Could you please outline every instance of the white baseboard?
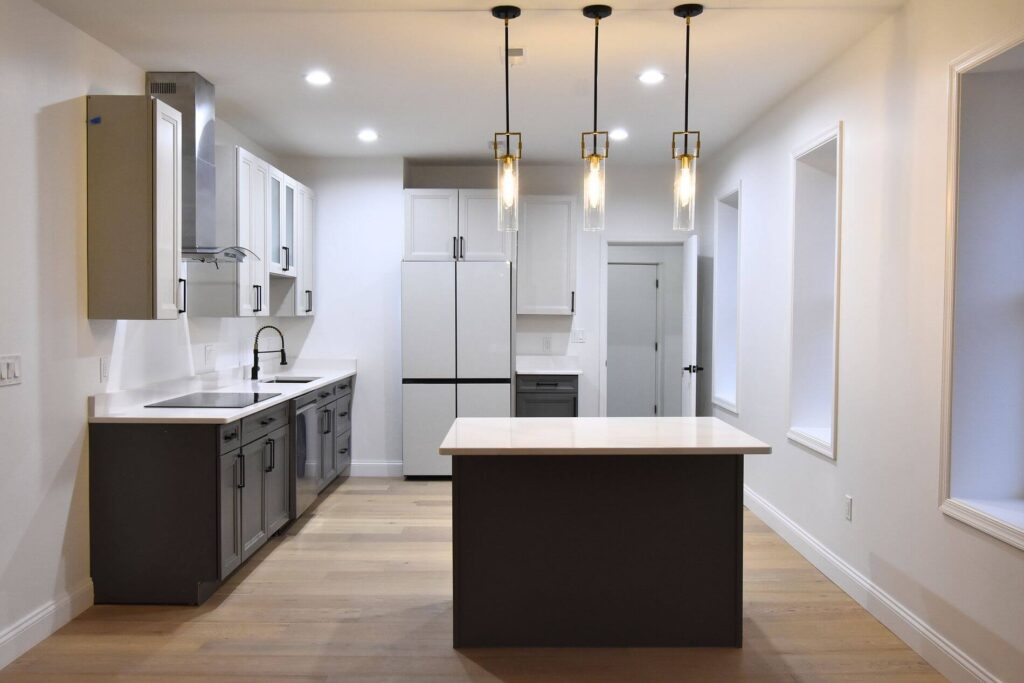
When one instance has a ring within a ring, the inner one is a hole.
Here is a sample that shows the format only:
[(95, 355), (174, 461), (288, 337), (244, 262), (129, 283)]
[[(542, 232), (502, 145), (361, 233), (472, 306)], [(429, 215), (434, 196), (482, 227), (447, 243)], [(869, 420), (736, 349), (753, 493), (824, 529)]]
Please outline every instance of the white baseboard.
[(1002, 683), (999, 679), (902, 604), (812, 536), (768, 501), (745, 485), (744, 490), (744, 504), (831, 580), (947, 678), (957, 683)]
[(0, 670), (5, 667), (40, 642), (54, 633), (93, 604), (93, 585), (91, 579), (87, 578), (81, 582), (72, 590), (41, 606), (12, 625), (0, 631)]
[(351, 477), (399, 477), (403, 476), (403, 461), (367, 462), (352, 461)]

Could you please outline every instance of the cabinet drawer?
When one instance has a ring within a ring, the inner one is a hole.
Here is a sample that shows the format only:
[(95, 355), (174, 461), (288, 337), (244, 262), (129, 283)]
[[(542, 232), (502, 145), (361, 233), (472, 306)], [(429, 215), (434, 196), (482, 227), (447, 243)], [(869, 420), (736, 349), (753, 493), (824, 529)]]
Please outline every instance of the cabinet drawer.
[(219, 453), (223, 454), (239, 447), (241, 443), (241, 425), (238, 421), (229, 424), (223, 425), (218, 428), (218, 435)]
[(321, 388), (313, 392), (316, 397), (318, 405), (323, 406), (329, 403), (335, 399), (335, 387), (330, 385)]
[(242, 419), (242, 438), (244, 443), (248, 444), (281, 427), (288, 424), (288, 405), (286, 403)]
[(345, 474), (351, 465), (351, 432), (347, 432), (336, 435), (334, 447), (335, 448), (334, 461), (337, 474)]
[(351, 430), (351, 417), (350, 413), (351, 401), (351, 393), (339, 398), (334, 409), (335, 415), (334, 430), (336, 434), (342, 434)]
[(334, 389), (335, 395), (339, 397), (343, 395), (352, 393), (352, 379), (354, 378), (349, 377), (335, 384)]
[(517, 392), (557, 392), (576, 393), (578, 389), (578, 376), (574, 375), (518, 375), (517, 380)]

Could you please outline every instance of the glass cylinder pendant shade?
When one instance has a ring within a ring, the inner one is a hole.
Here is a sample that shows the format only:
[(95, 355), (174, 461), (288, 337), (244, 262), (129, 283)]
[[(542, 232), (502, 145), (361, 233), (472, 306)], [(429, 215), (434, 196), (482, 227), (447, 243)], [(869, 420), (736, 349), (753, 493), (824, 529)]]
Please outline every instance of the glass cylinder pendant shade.
[(584, 222), (583, 229), (587, 231), (600, 231), (605, 229), (605, 158), (598, 155), (592, 155), (584, 158)]
[(674, 207), (673, 230), (692, 233), (695, 229), (695, 214), (697, 159), (693, 154), (684, 154), (675, 159), (676, 164), (674, 186)]
[(515, 156), (507, 155), (497, 159), (498, 216), (498, 230), (504, 232), (513, 232), (518, 231), (519, 223), (519, 175), (518, 160)]

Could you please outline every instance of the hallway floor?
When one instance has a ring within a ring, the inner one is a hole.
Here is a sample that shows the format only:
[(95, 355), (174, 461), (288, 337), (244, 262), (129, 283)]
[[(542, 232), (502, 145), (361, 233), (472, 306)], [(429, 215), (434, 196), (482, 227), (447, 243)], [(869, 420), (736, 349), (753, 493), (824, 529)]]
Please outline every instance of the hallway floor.
[(451, 482), (351, 478), (330, 492), (306, 518), (269, 543), (202, 607), (95, 606), (0, 672), (0, 681), (55, 681), (78, 683), (108, 681), (272, 681), (357, 683), (469, 681), (618, 683), (644, 681), (751, 682), (766, 683), (825, 681), (843, 682), (927, 683), (946, 680), (748, 511), (745, 518), (744, 643), (743, 649), (488, 649), (459, 652), (452, 649)]

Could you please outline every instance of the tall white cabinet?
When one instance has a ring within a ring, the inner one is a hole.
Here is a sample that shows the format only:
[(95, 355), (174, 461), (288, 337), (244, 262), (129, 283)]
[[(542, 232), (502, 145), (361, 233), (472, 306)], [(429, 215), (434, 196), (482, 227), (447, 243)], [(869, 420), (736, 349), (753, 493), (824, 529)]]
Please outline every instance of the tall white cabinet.
[(517, 247), (517, 313), (527, 315), (573, 315), (576, 309), (576, 222), (577, 206), (575, 198), (569, 195), (531, 195), (520, 198), (520, 224)]
[(497, 231), (496, 190), (411, 189), (405, 191), (405, 261), (512, 261), (512, 235)]
[(87, 98), (88, 316), (93, 319), (174, 319), (186, 311), (187, 285), (181, 265), (182, 199), (182, 118), (179, 112), (163, 102), (147, 96), (91, 96)]

